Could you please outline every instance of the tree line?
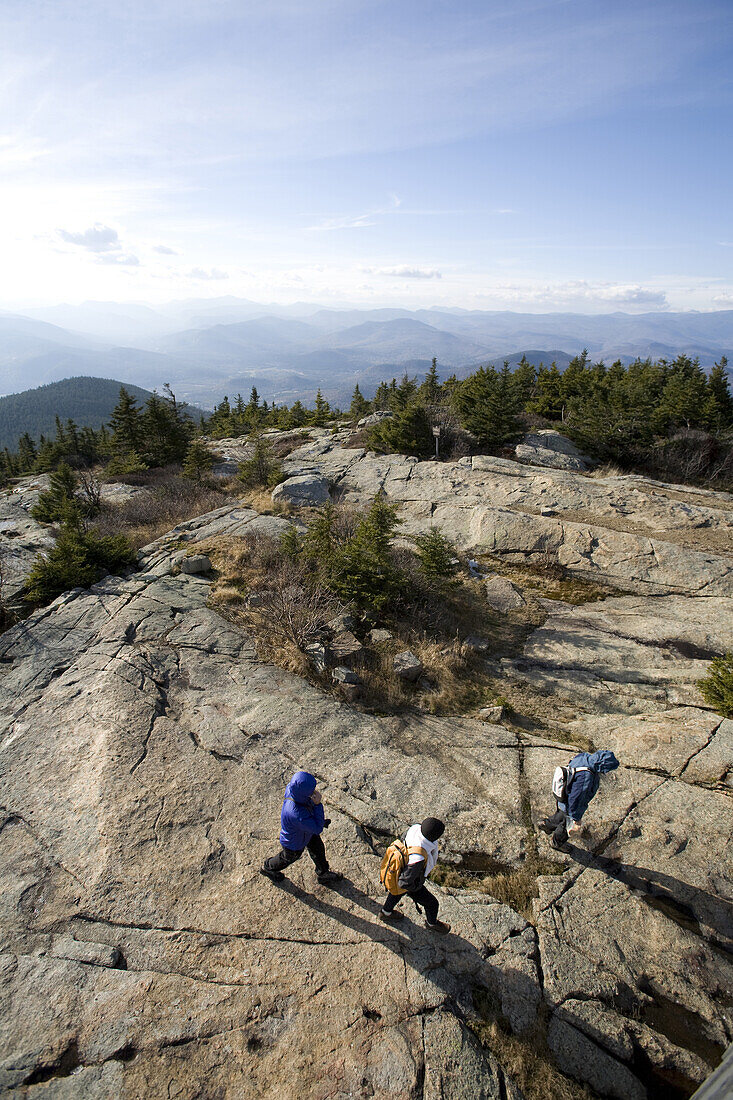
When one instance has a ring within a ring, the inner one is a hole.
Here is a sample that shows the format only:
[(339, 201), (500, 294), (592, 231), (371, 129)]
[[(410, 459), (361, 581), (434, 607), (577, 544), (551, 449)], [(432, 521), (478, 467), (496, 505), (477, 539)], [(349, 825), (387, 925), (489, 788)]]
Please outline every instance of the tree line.
[(616, 462), (623, 468), (648, 470), (667, 465), (674, 473), (685, 454), (694, 453), (696, 461), (687, 478), (703, 480), (720, 470), (732, 478), (733, 404), (724, 357), (706, 374), (697, 361), (683, 354), (672, 360), (637, 359), (629, 365), (593, 363), (585, 350), (560, 371), (555, 363), (536, 368), (523, 357), (516, 369), (482, 367), (461, 381), (453, 375), (442, 382), (435, 359), (421, 383), (411, 376), (380, 383), (372, 400), (366, 399), (356, 384), (348, 411), (342, 413), (317, 392), (313, 406), (267, 404), (253, 387), (248, 400), (223, 398), (210, 415), (195, 422), (167, 385), (141, 405), (123, 386), (108, 425), (97, 430), (57, 418), (55, 435), (35, 441), (25, 432), (14, 453), (6, 448), (0, 455), (0, 477), (4, 481), (19, 474), (52, 472), (63, 462), (76, 469), (102, 465), (110, 477), (173, 464), (186, 464), (193, 477), (210, 466), (210, 453), (201, 441), (203, 436), (219, 439), (273, 429), (287, 430), (328, 426), (345, 416), (353, 422), (383, 410), (393, 414), (364, 429), (364, 444), (373, 450), (429, 457), (434, 449), (433, 427), (441, 427), (441, 450), (449, 454), (451, 442), (463, 435), (464, 453), (477, 448), (498, 453), (517, 442), (530, 427), (557, 426), (597, 459)]

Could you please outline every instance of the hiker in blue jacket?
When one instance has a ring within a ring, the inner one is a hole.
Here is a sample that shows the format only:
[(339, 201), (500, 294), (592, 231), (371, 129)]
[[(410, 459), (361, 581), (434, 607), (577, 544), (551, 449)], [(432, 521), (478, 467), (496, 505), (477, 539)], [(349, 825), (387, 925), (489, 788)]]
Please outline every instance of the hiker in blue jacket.
[(591, 754), (583, 752), (576, 755), (568, 764), (568, 777), (566, 801), (558, 801), (556, 813), (547, 818), (540, 827), (551, 836), (550, 843), (553, 848), (560, 849), (567, 843), (569, 836), (578, 833), (581, 827), (580, 823), (589, 805), (599, 789), (601, 776), (619, 767), (619, 762), (611, 750), (600, 750)]
[(313, 861), (319, 883), (329, 885), (340, 881), (343, 877), (340, 873), (330, 870), (321, 834), (331, 821), (325, 818), (320, 791), (317, 790), (317, 778), (305, 771), (297, 771), (287, 785), (281, 813), (280, 853), (265, 860), (261, 873), (275, 882), (281, 882), (285, 877), (282, 871), (300, 858), (306, 848)]

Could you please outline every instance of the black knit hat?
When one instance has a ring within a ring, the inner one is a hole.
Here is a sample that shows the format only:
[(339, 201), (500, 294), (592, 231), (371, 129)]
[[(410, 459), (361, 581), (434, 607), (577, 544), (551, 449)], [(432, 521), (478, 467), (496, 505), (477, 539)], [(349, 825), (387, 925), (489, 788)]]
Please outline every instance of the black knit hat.
[(438, 819), (433, 817), (428, 817), (422, 821), (420, 828), (423, 835), (426, 839), (432, 842), (437, 841), (443, 835), (445, 828), (444, 823)]

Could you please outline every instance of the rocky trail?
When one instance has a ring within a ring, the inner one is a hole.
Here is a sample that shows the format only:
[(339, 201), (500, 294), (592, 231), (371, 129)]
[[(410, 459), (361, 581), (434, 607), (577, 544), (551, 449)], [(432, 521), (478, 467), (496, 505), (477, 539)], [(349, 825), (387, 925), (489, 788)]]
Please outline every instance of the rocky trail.
[[(709, 711), (695, 686), (713, 654), (733, 647), (733, 556), (719, 548), (733, 527), (733, 501), (724, 495), (665, 487), (636, 478), (597, 478), (481, 457), (441, 464), (364, 454), (320, 433), (286, 459), (287, 472), (359, 505), (381, 488), (399, 503), (408, 531), (439, 523), (466, 550), (497, 553), (512, 562), (552, 553), (579, 576), (610, 581), (620, 593), (580, 606), (547, 601), (545, 622), (530, 634), (522, 654), (492, 659), (508, 687), (545, 702), (555, 712), (543, 735), (527, 727), (412, 711), (380, 718), (258, 658), (252, 639), (208, 605), (211, 577), (176, 572), (174, 554), (213, 537), (279, 532), (289, 520), (235, 505), (185, 523), (146, 550), (135, 573), (66, 594), (0, 637), (0, 938), (0, 1090), (21, 1097), (270, 1097), (522, 1100), (516, 1059), (553, 1066), (600, 1097), (633, 1100), (688, 1097), (718, 1063), (733, 1037), (733, 723)], [(452, 934), (436, 940), (408, 901), (400, 928), (379, 923), (378, 867), (384, 843), (429, 812), (448, 822), (442, 856), (459, 870), (500, 874), (525, 886), (524, 903), (512, 906), (469, 887), (435, 888)], [(318, 775), (332, 824), (324, 836), (329, 857), (346, 878), (334, 891), (319, 886), (306, 856), (279, 887), (258, 875), (261, 860), (275, 850), (282, 787), (300, 766)], [(536, 827), (550, 808), (549, 777), (575, 740), (613, 749), (623, 764), (592, 802), (586, 833), (559, 854)], [(602, 527), (620, 509), (639, 534)], [(588, 525), (563, 520), (564, 510), (592, 515)], [(236, 442), (218, 448), (236, 461)]]

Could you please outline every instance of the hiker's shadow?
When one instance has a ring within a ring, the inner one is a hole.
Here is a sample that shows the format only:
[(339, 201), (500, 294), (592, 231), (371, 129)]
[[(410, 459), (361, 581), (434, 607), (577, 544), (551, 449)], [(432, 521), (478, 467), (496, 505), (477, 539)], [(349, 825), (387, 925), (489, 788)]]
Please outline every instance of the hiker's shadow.
[[(494, 953), (486, 944), (483, 953), (472, 943), (452, 930), (446, 935), (436, 934), (422, 924), (422, 918), (413, 901), (406, 896), (400, 904), (407, 909), (402, 919), (390, 924), (379, 921), (380, 902), (368, 896), (351, 880), (345, 877), (331, 893), (334, 898), (341, 897), (365, 910), (369, 917), (363, 917), (322, 896), (309, 893), (291, 880), (284, 881), (279, 888), (321, 915), (336, 921), (357, 935), (379, 944), (399, 957), (402, 962), (424, 981), (438, 987), (442, 992), (441, 1003), (452, 1003), (458, 1007), (461, 1015), (476, 1008), (474, 994), (478, 990), (483, 1005), (491, 1005), (496, 1012), (506, 1012), (506, 1005), (533, 1005), (538, 1002), (538, 984), (524, 972), (510, 965), (499, 968), (489, 957)], [(429, 993), (415, 990), (413, 995), (428, 1000)], [(533, 1016), (531, 1007), (520, 1010), (522, 1015)]]
[(599, 870), (641, 894), (647, 903), (690, 931), (700, 934), (702, 924), (714, 930), (721, 938), (720, 946), (729, 951), (733, 948), (733, 904), (711, 892), (684, 882), (660, 871), (623, 863), (568, 843), (564, 853), (582, 866)]

